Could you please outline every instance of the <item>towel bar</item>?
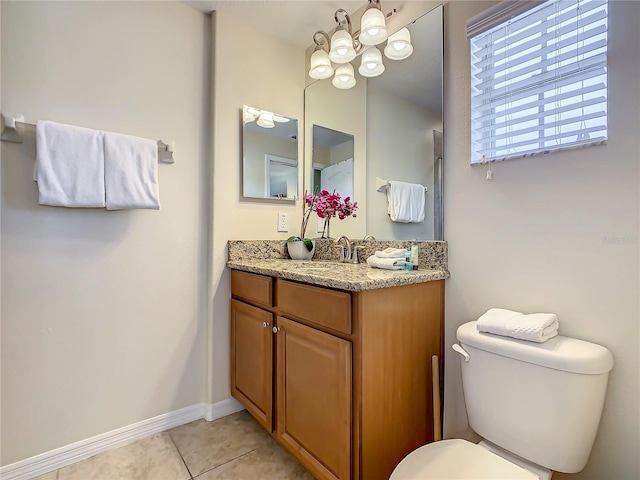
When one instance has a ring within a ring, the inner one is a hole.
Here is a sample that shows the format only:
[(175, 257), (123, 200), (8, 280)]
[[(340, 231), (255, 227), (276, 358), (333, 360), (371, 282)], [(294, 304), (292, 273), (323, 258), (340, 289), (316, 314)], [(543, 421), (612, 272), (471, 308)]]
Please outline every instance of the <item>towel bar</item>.
[[(389, 187), (390, 184), (389, 181), (379, 178), (381, 177), (376, 177), (375, 182), (376, 191), (381, 192)], [(424, 188), (425, 192), (427, 192), (429, 188), (425, 187)]]
[[(0, 135), (0, 140), (15, 143), (23, 143), (22, 132), (35, 133), (36, 126), (33, 124), (25, 122), (23, 116), (11, 117), (2, 115), (2, 132)], [(174, 142), (168, 142), (166, 143), (161, 140), (157, 140), (158, 150), (158, 162), (162, 163), (171, 164), (176, 163), (173, 157), (174, 149)]]

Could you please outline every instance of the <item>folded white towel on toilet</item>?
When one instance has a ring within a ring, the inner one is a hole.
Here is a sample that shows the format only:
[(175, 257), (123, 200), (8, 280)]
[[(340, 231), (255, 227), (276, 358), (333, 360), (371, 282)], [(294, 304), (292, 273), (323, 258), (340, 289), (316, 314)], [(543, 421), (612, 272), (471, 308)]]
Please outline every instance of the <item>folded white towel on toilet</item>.
[(558, 335), (559, 323), (556, 314), (546, 313), (524, 314), (520, 312), (496, 308), (492, 308), (477, 319), (476, 326), (478, 331), (516, 338), (518, 339), (542, 343)]
[(379, 258), (404, 258), (406, 249), (396, 248), (389, 247), (384, 250), (375, 252), (375, 256)]
[(382, 269), (393, 270), (399, 270), (403, 269), (405, 262), (404, 258), (380, 258), (375, 255), (372, 255), (366, 260), (369, 267)]

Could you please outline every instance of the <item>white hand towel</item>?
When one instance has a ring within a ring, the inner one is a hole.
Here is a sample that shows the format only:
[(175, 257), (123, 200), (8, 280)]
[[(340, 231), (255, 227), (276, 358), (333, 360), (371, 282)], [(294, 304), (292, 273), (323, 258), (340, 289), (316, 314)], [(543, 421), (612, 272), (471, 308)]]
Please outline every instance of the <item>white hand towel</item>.
[(379, 258), (375, 255), (371, 255), (371, 256), (367, 258), (367, 263), (369, 267), (390, 270), (402, 270), (405, 263), (404, 257), (403, 259), (397, 258)]
[(392, 221), (403, 223), (419, 223), (423, 221), (425, 216), (425, 189), (423, 185), (394, 181), (390, 181), (387, 189), (388, 209), (388, 213)]
[(115, 133), (106, 132), (104, 137), (106, 205), (108, 210), (125, 209), (160, 209), (159, 192), (157, 176), (158, 160), (157, 143), (152, 140)]
[(45, 205), (72, 207), (105, 207), (105, 199), (103, 132), (95, 130), (47, 121), (38, 121), (36, 127), (36, 147), (37, 153), (33, 179), (38, 181), (39, 203)]
[(408, 251), (405, 249), (400, 249), (389, 247), (384, 250), (375, 252), (375, 256), (379, 258), (404, 258), (405, 254)]
[(507, 325), (511, 330), (514, 337), (522, 339), (541, 343), (558, 334), (559, 323), (556, 315), (549, 313), (536, 313), (523, 315), (509, 320)]
[(504, 309), (492, 308), (484, 314), (477, 320), (476, 325), (478, 331), (516, 338), (541, 343), (557, 335), (559, 326), (558, 320), (555, 314), (538, 313), (525, 315), (519, 312)]

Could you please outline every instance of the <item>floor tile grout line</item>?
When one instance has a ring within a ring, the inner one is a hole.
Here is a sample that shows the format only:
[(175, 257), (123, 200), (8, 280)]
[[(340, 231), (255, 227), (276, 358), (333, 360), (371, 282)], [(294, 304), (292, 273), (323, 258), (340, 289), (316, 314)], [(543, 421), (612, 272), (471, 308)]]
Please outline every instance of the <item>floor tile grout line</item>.
[(170, 430), (167, 430), (169, 437), (180, 457), (185, 467), (186, 468), (190, 478), (189, 480), (193, 480), (195, 478), (194, 477), (189, 468), (177, 444), (173, 438)]
[[(214, 467), (204, 471), (197, 475), (199, 476), (211, 471), (215, 470), (225, 465), (241, 458), (245, 456), (258, 450), (261, 447), (258, 447), (238, 456), (228, 460), (225, 462)], [(192, 479), (195, 480), (196, 476)]]

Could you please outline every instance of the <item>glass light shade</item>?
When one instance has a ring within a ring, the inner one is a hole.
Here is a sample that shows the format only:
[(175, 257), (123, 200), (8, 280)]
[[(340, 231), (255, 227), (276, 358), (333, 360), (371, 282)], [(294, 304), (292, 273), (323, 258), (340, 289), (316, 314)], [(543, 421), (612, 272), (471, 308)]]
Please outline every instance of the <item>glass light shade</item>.
[(385, 17), (379, 8), (371, 7), (366, 10), (361, 19), (361, 32), (359, 38), (360, 42), (365, 45), (376, 45), (386, 40), (388, 36), (386, 25)]
[(325, 50), (321, 49), (314, 51), (310, 60), (310, 66), (309, 77), (316, 79), (324, 79), (328, 78), (332, 76), (334, 72), (329, 56)]
[(338, 67), (335, 71), (335, 74), (332, 83), (336, 88), (341, 89), (350, 89), (356, 85), (356, 79), (355, 79), (353, 66), (348, 63)]
[(260, 111), (252, 107), (251, 107), (244, 105), (243, 108), (243, 120), (244, 124), (250, 123), (256, 120), (260, 112)]
[(243, 113), (243, 123), (245, 124), (253, 122), (255, 120), (255, 116), (249, 113), (245, 110)]
[(338, 29), (333, 35), (331, 39), (331, 50), (329, 54), (330, 60), (335, 63), (342, 64), (349, 62), (356, 57), (356, 52), (353, 46), (353, 41), (351, 36), (345, 29)]
[(361, 75), (365, 77), (374, 77), (384, 73), (385, 67), (382, 61), (382, 53), (375, 47), (371, 47), (362, 53), (361, 64), (358, 70)]
[(393, 60), (401, 60), (410, 56), (413, 51), (413, 47), (411, 43), (410, 31), (405, 27), (389, 37), (384, 52), (386, 57)]
[(274, 128), (275, 124), (273, 118), (273, 114), (269, 112), (265, 112), (261, 113), (256, 122), (260, 127), (267, 128)]

